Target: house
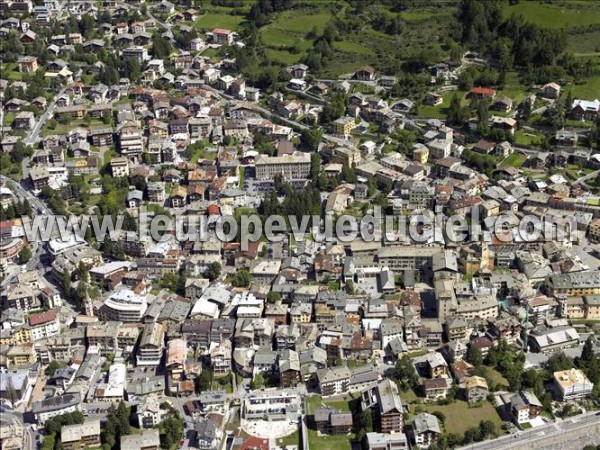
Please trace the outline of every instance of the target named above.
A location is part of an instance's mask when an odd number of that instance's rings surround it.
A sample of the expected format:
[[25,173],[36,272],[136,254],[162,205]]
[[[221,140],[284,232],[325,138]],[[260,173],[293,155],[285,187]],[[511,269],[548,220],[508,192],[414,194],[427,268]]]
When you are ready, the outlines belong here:
[[125,177],[129,176],[129,162],[127,158],[123,157],[117,157],[112,159],[110,163],[111,171],[114,178]]
[[424,103],[429,105],[434,106],[440,105],[443,101],[443,97],[439,94],[432,92],[430,92],[426,94],[424,101]]
[[419,448],[427,448],[436,442],[437,442],[442,433],[438,418],[432,414],[426,413],[420,413],[413,418],[412,431],[413,440]]
[[318,407],[313,410],[313,420],[316,428],[320,433],[325,434],[334,435],[347,434],[351,431],[353,423],[352,417],[352,413],[340,411],[327,407],[321,406],[323,407]]
[[530,422],[534,418],[538,417],[543,407],[540,401],[532,392],[520,391],[510,398],[510,411],[514,421],[519,425]]
[[475,98],[482,99],[489,99],[495,97],[496,93],[496,90],[490,88],[478,87],[473,87],[470,92],[471,96]]
[[15,117],[12,124],[13,128],[21,130],[29,130],[33,128],[35,124],[35,117],[33,112],[29,111],[20,111]]
[[77,450],[81,448],[93,447],[101,445],[100,438],[100,421],[98,420],[84,422],[84,424],[66,425],[61,428],[61,442],[63,450]]
[[475,152],[483,154],[488,154],[492,153],[495,147],[495,143],[485,140],[486,139],[481,139],[473,146],[472,150]]
[[218,44],[231,45],[234,40],[234,35],[233,31],[227,29],[217,28],[212,31],[213,43]]
[[402,433],[385,434],[385,433],[368,432],[365,436],[363,444],[366,450],[405,450],[409,449],[409,444],[406,435]]
[[569,115],[572,119],[584,121],[584,120],[591,121],[595,119],[600,111],[600,100],[589,101],[577,99],[573,101]]
[[489,393],[487,382],[484,377],[475,376],[471,376],[464,380],[466,398],[469,404],[472,404],[484,401]]
[[503,96],[496,98],[492,103],[490,107],[494,110],[504,112],[508,112],[512,109],[513,105],[513,101],[509,97]]
[[558,99],[560,96],[561,90],[561,86],[558,84],[554,82],[550,82],[542,87],[542,95],[546,98],[554,99]]
[[[120,450],[158,450],[161,448],[159,430],[157,429],[148,429],[142,431],[140,434],[126,435],[121,436],[120,441]],[[167,1],[162,3],[168,3]]]
[[36,56],[23,56],[18,58],[18,62],[19,68],[19,72],[24,73],[31,73],[36,72],[38,68],[38,64]]
[[491,128],[494,130],[498,130],[503,131],[512,135],[514,135],[517,125],[517,121],[513,118],[507,117],[491,116]]
[[353,78],[357,80],[364,81],[373,81],[375,78],[375,69],[369,66],[363,66],[355,72]]
[[335,367],[327,368],[317,370],[317,378],[320,391],[323,396],[328,396],[346,393],[349,383],[351,375],[350,370],[345,366],[339,366]]
[[302,80],[307,76],[309,67],[303,64],[298,64],[290,67],[290,71],[293,78],[298,79],[302,79]]

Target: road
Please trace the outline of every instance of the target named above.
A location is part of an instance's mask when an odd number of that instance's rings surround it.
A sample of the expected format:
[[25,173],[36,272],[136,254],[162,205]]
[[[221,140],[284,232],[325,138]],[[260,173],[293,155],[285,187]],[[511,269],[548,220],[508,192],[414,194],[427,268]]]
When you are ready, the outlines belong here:
[[581,177],[574,181],[573,185],[583,184],[581,185],[587,186],[586,181],[600,176],[600,170],[596,170],[596,171],[589,174]]
[[[49,209],[45,202],[31,193],[20,184],[3,175],[0,175],[0,181],[15,193],[19,197],[27,200],[32,208],[33,216],[42,216],[41,211],[48,212]],[[32,248],[32,257],[26,265],[26,270],[28,271],[43,268],[43,265],[41,259],[45,251],[44,246],[35,241],[31,242]],[[10,284],[16,275],[16,273],[13,273],[5,278],[0,285],[0,287]]]
[[39,118],[34,127],[28,134],[25,139],[25,145],[32,145],[38,140],[39,134],[43,128],[45,124],[51,117],[53,113],[57,106],[56,103],[58,98],[65,93],[67,87],[63,87],[59,93],[55,96],[50,104],[45,111]]
[[502,436],[496,439],[475,443],[461,448],[465,450],[492,450],[509,449],[521,445],[526,445],[530,448],[540,448],[549,446],[548,441],[549,438],[555,438],[562,434],[565,434],[564,439],[569,440],[568,434],[591,426],[600,422],[597,410],[559,422],[551,423],[524,431],[520,431],[514,434]]

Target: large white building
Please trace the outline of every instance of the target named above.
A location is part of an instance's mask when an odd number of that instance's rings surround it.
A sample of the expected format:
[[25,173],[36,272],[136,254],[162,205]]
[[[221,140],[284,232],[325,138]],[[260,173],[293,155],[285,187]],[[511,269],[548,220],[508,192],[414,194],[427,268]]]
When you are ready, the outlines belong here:
[[572,369],[563,371],[554,372],[554,381],[560,393],[561,399],[566,400],[584,397],[591,394],[594,386],[592,383],[581,370],[573,368]]
[[81,398],[79,394],[62,394],[64,395],[51,397],[34,403],[32,408],[36,421],[40,424],[44,424],[49,419],[56,416],[80,410]]
[[139,323],[147,309],[147,300],[145,295],[139,295],[129,289],[123,289],[111,295],[104,303],[100,310],[100,319],[106,321],[111,320],[125,322],[132,322]]
[[311,163],[311,158],[309,153],[296,152],[293,154],[274,157],[270,157],[266,155],[259,155],[255,161],[256,173],[256,179],[261,181],[274,180],[277,175],[282,175],[285,180],[296,179],[307,179],[310,173]]

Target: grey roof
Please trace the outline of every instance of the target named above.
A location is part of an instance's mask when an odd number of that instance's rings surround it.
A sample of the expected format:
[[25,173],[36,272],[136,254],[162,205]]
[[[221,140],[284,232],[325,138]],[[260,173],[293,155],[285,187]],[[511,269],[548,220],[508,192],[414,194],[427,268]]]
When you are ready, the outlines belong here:
[[427,432],[435,432],[433,433],[441,434],[440,426],[437,417],[431,414],[427,413],[421,413],[414,417],[413,422],[413,430],[416,435],[421,434]]
[[81,396],[78,394],[65,394],[60,396],[52,397],[33,403],[32,410],[35,414],[59,410],[73,406],[81,404]]

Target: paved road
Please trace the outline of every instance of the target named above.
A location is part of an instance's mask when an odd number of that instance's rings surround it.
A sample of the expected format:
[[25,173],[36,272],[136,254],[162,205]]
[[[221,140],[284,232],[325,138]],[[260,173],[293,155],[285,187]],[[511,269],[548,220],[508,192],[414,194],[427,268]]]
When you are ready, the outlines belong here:
[[[492,450],[509,449],[518,445],[527,445],[531,448],[541,448],[547,446],[547,441],[550,437],[554,440],[562,434],[566,435],[562,438],[566,441],[570,440],[568,434],[581,429],[587,428],[592,425],[597,424],[600,419],[598,411],[594,411],[570,418],[564,421],[552,423],[516,433],[511,435],[505,435],[495,439],[473,444],[460,448],[466,450]],[[541,441],[534,444],[535,441]]]
[[[42,199],[34,195],[26,189],[20,184],[0,174],[0,181],[12,190],[19,197],[27,199],[31,207],[34,216],[43,216],[39,211],[49,212],[49,208]],[[31,242],[32,248],[32,257],[26,265],[26,270],[28,271],[43,268],[41,261],[41,259],[45,251],[44,246],[35,241]],[[8,285],[13,280],[17,273],[14,273],[4,278],[0,286]]]
[[585,175],[579,178],[573,182],[573,185],[584,184],[582,185],[586,186],[586,181],[600,176],[600,170],[596,170],[596,171],[591,173],[587,175]]
[[25,139],[25,145],[32,145],[38,140],[39,134],[43,128],[45,124],[50,118],[57,106],[56,103],[57,99],[67,90],[65,86],[54,98],[46,110],[40,117],[32,130],[28,134]]

